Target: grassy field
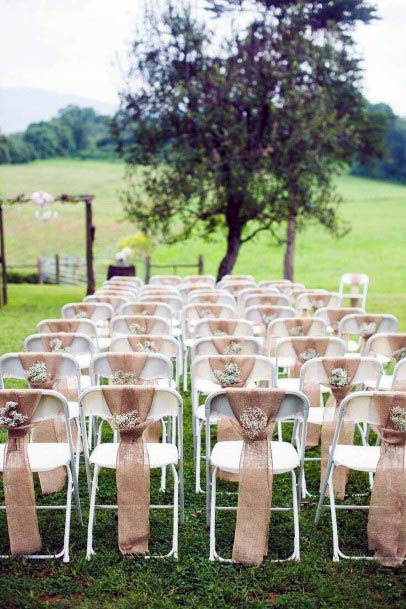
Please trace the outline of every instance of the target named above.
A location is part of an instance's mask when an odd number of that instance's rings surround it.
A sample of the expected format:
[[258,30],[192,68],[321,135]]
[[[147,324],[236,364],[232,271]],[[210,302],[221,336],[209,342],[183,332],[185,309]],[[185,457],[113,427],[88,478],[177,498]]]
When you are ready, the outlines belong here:
[[[317,225],[309,227],[299,235],[296,254],[296,279],[311,287],[337,288],[340,275],[347,271],[369,273],[370,280],[369,310],[392,312],[398,316],[406,330],[406,305],[404,261],[406,241],[406,187],[366,179],[344,176],[337,178],[337,189],[345,198],[340,212],[344,219],[351,222],[352,230],[344,239],[336,240]],[[0,194],[7,195],[43,189],[51,193],[72,192],[90,192],[95,194],[94,212],[96,228],[95,254],[98,258],[109,259],[114,255],[119,239],[134,232],[134,227],[123,221],[119,195],[124,169],[121,164],[96,161],[50,160],[31,163],[27,165],[0,166]],[[84,223],[82,207],[58,205],[59,219],[43,224],[34,220],[31,205],[6,210],[6,235],[9,264],[34,263],[39,254],[57,252],[76,255],[84,251]],[[268,235],[262,234],[258,239],[242,248],[235,271],[254,273],[257,279],[281,276],[283,248],[272,243]],[[197,238],[186,244],[179,244],[169,247],[158,243],[152,257],[156,262],[197,261],[198,254],[204,254],[207,272],[214,273],[224,252],[224,239],[222,235],[214,235],[210,240]]]
[[[401,606],[406,582],[405,569],[386,569],[375,563],[341,561],[338,565],[331,560],[331,531],[328,513],[324,514],[320,528],[314,529],[315,502],[305,502],[301,511],[301,561],[297,563],[271,563],[269,558],[285,556],[291,551],[291,517],[280,513],[272,515],[271,528],[270,556],[259,569],[208,563],[208,535],[204,519],[204,495],[195,495],[193,478],[189,396],[184,397],[186,521],[180,535],[180,562],[122,558],[117,547],[117,521],[112,512],[99,512],[95,528],[95,544],[96,554],[90,562],[85,561],[86,531],[72,517],[71,560],[68,566],[56,561],[27,561],[23,559],[1,561],[0,607],[6,609],[36,609],[40,608],[65,609],[130,609],[146,607],[153,609],[210,609],[220,607],[236,609],[383,609]],[[1,351],[21,348],[24,337],[34,331],[38,321],[48,316],[57,316],[62,305],[67,301],[82,298],[83,290],[50,286],[10,286],[10,306],[0,312]],[[351,512],[340,518],[343,548],[361,553],[366,550],[366,513]],[[62,516],[47,512],[40,515],[40,525],[46,551],[59,548],[62,537]],[[168,514],[151,514],[151,551],[162,552],[168,547],[170,532]],[[234,526],[234,514],[224,513],[219,520],[218,532],[221,552],[231,552]],[[115,486],[114,473],[110,471],[101,474],[98,497],[109,504],[115,501]],[[285,475],[274,479],[273,505],[288,505],[290,481]],[[366,476],[351,474],[348,491],[366,490]],[[310,463],[307,469],[309,489],[316,491],[318,484],[318,465]],[[4,512],[0,520],[0,553],[8,551]],[[87,517],[88,501],[84,475],[81,471],[81,490],[85,521]],[[153,473],[151,499],[162,502],[157,475]],[[235,501],[233,497],[222,495],[221,499],[228,503]],[[45,501],[63,500],[60,495]],[[354,500],[362,503],[366,499],[362,497]]]

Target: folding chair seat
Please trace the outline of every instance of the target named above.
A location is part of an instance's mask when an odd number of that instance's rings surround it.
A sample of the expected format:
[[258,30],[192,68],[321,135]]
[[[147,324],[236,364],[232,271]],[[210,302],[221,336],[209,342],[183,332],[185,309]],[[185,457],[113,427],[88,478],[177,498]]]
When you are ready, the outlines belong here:
[[[34,428],[36,424],[57,419],[64,421],[67,435],[67,441],[63,443],[27,443],[27,453],[29,466],[32,473],[51,472],[57,468],[61,467],[65,468],[67,473],[66,500],[64,504],[42,505],[36,505],[37,510],[50,510],[53,514],[56,509],[65,511],[64,538],[62,550],[53,554],[25,554],[25,558],[37,559],[62,558],[64,563],[69,562],[70,525],[72,504],[72,490],[75,498],[74,508],[77,514],[79,523],[83,525],[82,518],[80,500],[71,433],[69,409],[66,399],[60,394],[54,391],[43,389],[38,404],[31,419],[31,424]],[[0,389],[0,402],[11,398],[18,401],[19,394],[24,394],[28,390],[21,390],[13,391]],[[4,459],[6,444],[0,444],[0,473],[4,472]],[[9,558],[9,555],[1,555],[0,558]],[[29,393],[37,393],[37,390]],[[20,486],[20,494],[22,490]]]

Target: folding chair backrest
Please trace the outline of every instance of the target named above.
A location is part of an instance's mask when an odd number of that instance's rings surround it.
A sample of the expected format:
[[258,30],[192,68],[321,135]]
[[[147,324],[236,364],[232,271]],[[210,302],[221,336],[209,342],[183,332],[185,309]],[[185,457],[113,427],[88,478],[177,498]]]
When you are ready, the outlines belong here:
[[340,277],[339,292],[345,299],[351,298],[358,304],[365,309],[369,282],[369,275],[363,274],[345,273]]
[[219,290],[213,289],[211,290],[200,289],[192,291],[188,295],[187,300],[187,304],[195,304],[205,302],[209,302],[221,304],[226,304],[236,309],[236,302],[233,296],[228,292],[224,290]]
[[180,286],[181,283],[182,285],[182,278],[176,275],[154,275],[156,276],[152,276],[149,282],[149,285],[161,285],[168,286],[166,285],[176,286]]
[[[245,311],[244,317],[256,324],[263,324],[267,325],[278,319],[286,319],[295,317],[296,313],[292,307],[283,305],[255,305],[247,308]],[[275,319],[266,319],[275,316]]]
[[262,306],[260,305],[269,306],[281,306],[290,307],[290,301],[289,297],[283,294],[276,294],[268,293],[270,294],[257,295],[253,295],[246,297],[244,305],[245,309],[255,306]]
[[174,314],[177,316],[182,309],[184,305],[184,301],[176,292],[170,293],[164,293],[146,292],[140,295],[138,299],[139,302],[161,302],[168,305],[171,309]]
[[102,285],[101,290],[106,291],[112,290],[129,292],[136,295],[140,292],[140,286],[133,284],[129,282],[115,282],[105,281]]
[[222,282],[218,284],[218,288],[223,289],[231,293],[236,299],[240,293],[245,289],[252,287],[256,287],[255,282],[246,280],[244,281],[230,281]]
[[[234,336],[254,336],[254,328],[253,323],[249,321],[244,319],[233,319],[232,321],[236,323],[234,331],[232,334]],[[194,327],[194,337],[195,339],[204,337],[215,336],[216,331],[213,331],[208,320],[202,319],[204,320],[197,321]],[[217,321],[220,323],[223,321],[229,321],[229,319],[223,318],[219,320],[211,320],[213,321]],[[214,327],[217,324],[213,323]]]
[[93,295],[87,296],[84,298],[84,302],[88,302],[95,303],[100,302],[110,304],[115,312],[117,312],[121,306],[127,302],[131,302],[129,298],[121,296],[116,296],[104,294],[99,296]]
[[[241,345],[241,352],[238,354],[253,355],[257,355],[262,354],[262,341],[255,337],[243,336],[236,336],[232,338]],[[202,356],[215,356],[219,354],[213,342],[213,337],[197,339],[192,348],[192,358]]]
[[249,281],[253,282],[255,281],[253,276],[248,274],[243,274],[237,275],[231,274],[227,274],[225,275],[224,275],[219,283],[223,282],[232,281]]
[[[36,424],[46,420],[59,419],[65,420],[66,426],[68,423],[68,405],[64,397],[60,394],[52,390],[41,390],[42,392],[41,398],[31,420],[31,424]],[[8,391],[1,388],[0,395]]]
[[[58,331],[65,332],[71,332],[71,320],[65,319],[46,319],[38,323],[37,330],[38,334],[53,333],[54,331],[52,326],[53,322],[57,322]],[[77,321],[79,322],[76,329],[75,327],[75,333],[85,334],[93,338],[97,338],[97,328],[95,322],[91,320],[87,319],[81,319]]]
[[100,299],[107,298],[121,298],[128,302],[135,302],[137,299],[137,294],[127,290],[107,289],[103,289],[95,292],[93,296]]
[[314,312],[314,317],[324,320],[329,328],[337,332],[339,324],[335,324],[335,319],[337,313],[340,320],[347,315],[362,313],[366,312],[360,307],[321,307]]
[[183,336],[190,339],[194,334],[194,329],[197,322],[203,319],[233,319],[237,316],[235,309],[229,305],[206,303],[195,303],[186,305],[184,307],[181,314],[181,320]]
[[[8,377],[6,378],[26,379],[26,375],[25,370],[19,358],[19,353],[9,353],[0,357],[0,378],[1,388],[3,385],[3,378]],[[74,356],[64,352],[56,354],[60,357],[60,365],[59,372],[60,378],[73,377],[76,379],[78,391],[80,388],[80,383],[81,373],[79,365]],[[43,352],[38,352],[39,360]]]
[[397,333],[398,329],[398,321],[395,316],[388,314],[381,314],[363,313],[359,314],[350,314],[341,319],[339,326],[339,335],[362,335],[362,324],[372,315],[381,321],[377,325],[375,334],[388,333]]
[[[370,386],[375,383],[378,387],[382,372],[382,366],[376,359],[369,357],[361,357],[356,359],[359,363],[358,369],[352,381],[352,385],[363,384],[366,386]],[[300,385],[301,389],[307,383],[329,384],[328,376],[323,365],[323,360],[328,358],[321,358],[315,358],[303,364],[300,373]],[[349,360],[354,361],[354,357],[348,357]]]
[[323,293],[317,292],[306,292],[308,293],[303,293],[297,296],[296,301],[296,309],[299,313],[315,311],[320,308],[325,307],[340,307],[342,300],[342,298],[340,294],[324,292]]
[[[277,339],[287,337],[293,336],[293,329],[295,326],[300,327],[303,322],[308,323],[310,319],[294,316],[276,319],[270,322],[268,326],[265,341],[265,353],[270,356],[274,356],[276,347]],[[323,320],[312,317],[306,336],[327,336],[327,324]],[[289,324],[286,323],[286,319],[289,319]],[[291,325],[294,327],[290,329]]]
[[119,315],[146,315],[150,314],[147,310],[146,304],[151,305],[156,308],[152,314],[163,318],[172,323],[173,313],[171,307],[165,303],[156,302],[152,300],[140,302],[128,303],[121,306],[119,311]]
[[292,285],[292,281],[287,279],[276,279],[272,280],[262,280],[258,282],[258,286],[261,287],[269,287],[281,285]]
[[[168,388],[156,388],[154,397],[148,417],[150,419],[159,419],[165,417],[177,417],[181,416],[182,399],[178,392]],[[104,398],[102,388],[100,387],[91,387],[83,392],[81,398],[81,404],[82,412],[84,417],[91,416],[96,416],[106,420],[111,419],[111,413]]]
[[[114,315],[114,311],[113,307],[109,304],[105,303],[94,303],[95,309],[90,318],[92,321],[97,322],[107,321],[111,319]],[[74,308],[75,304],[79,305],[82,303],[68,303],[62,307],[61,314],[62,318],[67,319],[76,319],[76,314]]]
[[201,285],[205,284],[210,287],[214,287],[215,285],[215,277],[212,275],[205,275],[201,274],[203,275],[189,275],[183,278],[183,284],[186,285],[197,283]]
[[[393,395],[393,392],[385,392],[381,391],[377,392],[369,391],[362,391],[349,394],[343,401],[340,408],[339,418],[344,417],[346,421],[352,421],[358,423],[364,423],[373,426],[379,426],[383,424],[379,411],[374,402],[374,396],[378,394],[380,396],[388,394]],[[398,394],[404,396],[403,391]]]
[[[294,420],[303,421],[307,419],[309,406],[306,398],[302,393],[290,391],[285,394],[275,419],[277,421]],[[211,417],[215,417],[219,419],[227,419],[234,420],[235,416],[233,412],[225,390],[210,394],[206,401],[206,412],[210,413]]]
[[[73,355],[84,354],[94,354],[96,350],[92,338],[87,335],[78,333],[68,333],[68,337],[73,339],[72,340],[69,345],[69,353]],[[47,334],[34,334],[27,337],[24,342],[24,351],[31,352],[47,352],[42,341],[47,340]],[[49,335],[50,339],[55,337],[55,332]]]
[[124,284],[127,283],[132,286],[139,289],[143,287],[144,283],[143,280],[138,277],[132,276],[123,276],[117,275],[119,276],[112,276],[106,283],[112,284],[117,283],[121,284],[120,283]]
[[376,334],[370,337],[367,342],[365,351],[366,355],[375,356],[382,356],[390,360],[393,358],[393,351],[392,347],[390,343],[390,338],[395,336],[400,343],[400,349],[406,349],[406,333],[379,333],[381,334]]
[[[246,302],[249,298],[256,296],[266,296],[270,294],[281,294],[277,287],[272,286],[268,286],[262,287],[253,287],[247,288],[241,291],[238,295],[238,304],[241,310],[243,310],[248,306]],[[254,302],[253,304],[259,304]]]
[[[276,374],[275,369],[270,359],[261,355],[251,355],[255,362],[251,372],[247,379],[247,383],[262,381],[268,382],[270,387],[276,386]],[[199,380],[209,381],[219,383],[210,365],[209,358],[211,356],[201,356],[196,358],[192,361],[191,368],[191,373],[192,385],[196,383]],[[248,357],[239,355],[240,356],[232,356],[238,366],[238,359]],[[215,356],[226,359],[230,356],[217,356]]]
[[[170,336],[159,337],[160,343],[158,353],[165,355],[168,357],[179,357],[180,349],[180,344],[176,339]],[[140,352],[132,347],[127,337],[125,336],[112,338],[111,342],[109,352]],[[143,335],[139,338],[143,340],[141,341],[149,340],[153,342],[157,335]],[[134,339],[134,334],[130,336]]]
[[[137,333],[144,334],[146,333],[156,335],[171,335],[171,324],[166,319],[157,316],[135,315],[118,315],[111,320],[110,330],[110,334],[112,337],[117,334],[125,335],[132,334],[136,335]],[[151,324],[151,326],[147,332],[132,332],[131,326],[141,326],[145,323]]]
[[[141,373],[140,378],[145,381],[152,381],[160,379],[171,381],[173,374],[173,370],[172,363],[169,357],[159,354],[144,353],[147,357],[146,363]],[[89,372],[94,384],[98,384],[96,382],[97,377],[109,378],[113,373],[110,366],[108,358],[109,354],[106,353],[94,355],[90,363]],[[135,362],[140,354],[133,353],[134,360]],[[128,357],[129,353],[128,352],[124,354]]]
[[[276,347],[276,367],[281,366],[292,365],[297,361],[298,357],[294,346],[300,349],[300,345],[305,342],[308,337],[291,337],[287,338],[281,338],[277,340]],[[341,357],[345,355],[346,347],[344,341],[340,338],[324,336],[320,336],[315,339],[327,347],[324,354],[327,357]],[[277,362],[281,357],[284,360],[283,364]],[[303,351],[306,349],[303,346]],[[287,359],[289,363],[286,362]]]

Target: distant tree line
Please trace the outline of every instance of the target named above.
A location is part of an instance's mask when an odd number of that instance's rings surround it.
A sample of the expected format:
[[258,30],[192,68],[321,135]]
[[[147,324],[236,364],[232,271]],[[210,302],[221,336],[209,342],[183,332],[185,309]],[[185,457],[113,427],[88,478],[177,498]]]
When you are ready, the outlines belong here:
[[99,115],[91,108],[82,108],[71,105],[60,110],[56,118],[30,124],[24,132],[7,136],[0,134],[0,164],[11,163],[25,163],[33,160],[57,157],[95,158],[111,159],[116,158],[115,144],[110,131],[111,117]]
[[406,183],[406,119],[396,116],[390,106],[385,104],[369,105],[370,110],[381,117],[386,124],[386,128],[384,138],[385,153],[382,159],[371,159],[364,163],[354,162],[352,169],[352,174],[380,179],[393,181],[401,183]]

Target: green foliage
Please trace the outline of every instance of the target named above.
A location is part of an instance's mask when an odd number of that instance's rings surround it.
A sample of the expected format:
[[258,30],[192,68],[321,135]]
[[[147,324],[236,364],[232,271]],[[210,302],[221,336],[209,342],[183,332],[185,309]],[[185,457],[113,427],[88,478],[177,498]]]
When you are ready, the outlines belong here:
[[115,158],[114,142],[110,134],[110,118],[105,116],[97,115],[92,108],[81,108],[74,106],[68,106],[67,108],[60,110],[57,117],[49,121],[44,121],[30,124],[23,134],[13,134],[7,137],[0,135],[0,164],[7,163],[23,163],[31,160],[58,157],[102,158]]
[[39,275],[35,272],[25,272],[13,271],[7,270],[7,277],[8,283],[15,284],[20,284],[24,283],[31,284],[38,284],[39,280]]
[[133,257],[139,257],[151,253],[152,249],[152,239],[142,232],[139,232],[134,235],[127,236],[120,240],[118,245],[119,249],[129,248],[132,252]]
[[116,131],[121,134],[121,150],[130,165],[144,165],[141,180],[138,170],[136,184],[130,181],[124,197],[125,214],[145,231],[158,231],[168,243],[186,239],[198,232],[209,235],[217,228],[226,228],[227,250],[218,270],[218,278],[232,270],[241,247],[260,232],[275,230],[276,225],[292,215],[304,222],[309,218],[318,221],[337,234],[343,233],[336,216],[337,195],[332,187],[332,179],[339,166],[351,161],[361,147],[364,155],[376,155],[376,135],[365,145],[365,134],[373,129],[359,89],[359,61],[354,52],[351,28],[359,21],[367,22],[374,16],[371,6],[362,0],[332,1],[328,8],[317,2],[271,2],[267,0],[225,0],[207,3],[220,18],[225,11],[246,10],[245,19],[235,20],[233,33],[223,36],[222,44],[212,45],[213,34],[206,20],[196,18],[189,6],[170,3],[160,16],[148,14],[142,35],[134,41],[129,93],[123,94],[123,107],[116,120]]

